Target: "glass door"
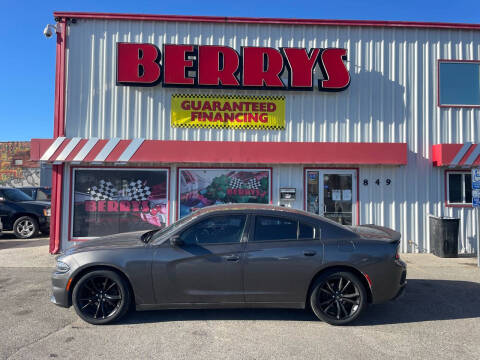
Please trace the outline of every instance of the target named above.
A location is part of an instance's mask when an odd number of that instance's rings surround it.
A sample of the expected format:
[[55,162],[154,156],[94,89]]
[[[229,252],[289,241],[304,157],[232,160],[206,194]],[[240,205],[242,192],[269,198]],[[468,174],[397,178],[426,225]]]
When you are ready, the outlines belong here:
[[356,225],[356,203],[357,199],[356,188],[356,170],[351,170],[320,169],[316,170],[306,170],[306,210],[320,215],[345,225]]

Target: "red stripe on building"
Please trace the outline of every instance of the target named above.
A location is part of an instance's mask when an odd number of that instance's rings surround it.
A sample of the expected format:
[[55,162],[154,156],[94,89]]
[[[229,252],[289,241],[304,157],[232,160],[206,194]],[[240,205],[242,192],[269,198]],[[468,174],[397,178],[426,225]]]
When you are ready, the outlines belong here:
[[101,19],[106,20],[124,20],[178,22],[199,23],[226,23],[249,24],[264,24],[293,25],[303,26],[307,25],[371,27],[421,28],[460,29],[480,29],[480,24],[451,23],[437,22],[392,21],[374,20],[349,20],[327,19],[309,19],[287,18],[269,18],[235,17],[205,16],[174,15],[132,14],[81,12],[54,12],[54,17],[67,18]]
[[[451,166],[449,165],[461,166],[465,165],[465,161],[469,158],[470,154],[476,149],[477,144],[472,144],[468,150],[460,160],[457,164],[452,164],[453,161],[464,145],[465,144],[437,144],[432,146],[432,160],[433,166]],[[473,163],[472,165],[476,165],[480,164],[480,157],[478,157]]]
[[105,160],[105,162],[116,162],[131,142],[131,140],[121,140],[110,153]]
[[80,151],[87,142],[89,140],[85,139],[83,139],[79,141],[79,142],[66,158],[65,161],[66,162],[71,162]]
[[[294,142],[290,143],[268,142],[232,142],[210,141],[179,141],[145,140],[129,161],[136,163],[182,163],[255,164],[328,164],[403,165],[407,164],[407,143],[351,143],[329,142]],[[109,155],[104,162],[116,162],[128,145],[131,140],[122,140]],[[84,159],[85,163],[91,163],[109,140],[100,140]],[[49,144],[43,140],[35,139],[31,141],[39,148],[47,149]],[[32,155],[32,160],[38,160],[43,153],[38,151],[35,159]],[[50,161],[55,161],[53,156]]]

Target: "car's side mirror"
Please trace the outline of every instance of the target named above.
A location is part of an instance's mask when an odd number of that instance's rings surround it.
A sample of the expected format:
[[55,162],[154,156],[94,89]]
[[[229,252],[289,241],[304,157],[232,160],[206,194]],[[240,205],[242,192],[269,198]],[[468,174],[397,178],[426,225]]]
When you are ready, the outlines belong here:
[[170,238],[170,244],[173,246],[182,246],[184,243],[182,239],[181,239],[179,235],[175,235]]

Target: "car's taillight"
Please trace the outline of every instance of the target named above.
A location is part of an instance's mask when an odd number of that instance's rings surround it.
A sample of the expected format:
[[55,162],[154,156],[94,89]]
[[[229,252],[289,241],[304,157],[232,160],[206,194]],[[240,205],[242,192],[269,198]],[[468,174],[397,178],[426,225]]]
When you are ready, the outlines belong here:
[[399,250],[399,246],[397,246],[395,255],[395,259],[398,260],[400,259]]

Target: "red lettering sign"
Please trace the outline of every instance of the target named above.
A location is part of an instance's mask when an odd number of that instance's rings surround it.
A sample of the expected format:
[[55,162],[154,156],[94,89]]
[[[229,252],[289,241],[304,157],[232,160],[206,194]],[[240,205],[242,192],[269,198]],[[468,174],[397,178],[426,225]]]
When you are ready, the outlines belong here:
[[272,48],[260,47],[244,47],[242,56],[243,60],[243,72],[242,85],[246,87],[260,87],[283,88],[285,86],[280,78],[280,75],[283,71],[283,58],[278,50]]
[[289,87],[297,89],[312,89],[313,85],[313,70],[320,53],[320,48],[312,49],[308,55],[306,49],[298,48],[282,48],[286,60],[286,64],[290,70],[289,73]]
[[347,51],[344,49],[331,48],[327,49],[324,49],[321,54],[321,62],[320,64],[323,75],[327,80],[319,80],[318,84],[319,90],[330,91],[341,91],[347,88],[350,83],[350,75],[345,65]]
[[234,49],[224,46],[200,46],[198,49],[198,85],[203,86],[239,86],[239,82],[235,75],[238,70],[239,64],[239,55]]
[[195,47],[192,45],[178,45],[166,44],[164,47],[164,75],[163,79],[164,86],[175,85],[195,85],[195,79],[187,76],[188,70],[195,70],[195,65],[194,60],[185,58],[189,55],[194,55],[194,51]]
[[160,56],[160,51],[155,45],[149,44],[125,43],[117,43],[117,83],[127,85],[154,85],[160,80],[161,68],[159,64]]
[[[313,89],[313,78],[314,70],[318,63],[324,79],[318,80],[318,89],[324,91],[342,91],[350,85],[350,75],[345,63],[347,59],[347,50],[338,48],[313,48],[308,52],[303,48],[283,48],[279,50],[267,47],[243,47],[241,61],[237,52],[232,47],[211,45],[185,45],[163,44],[163,64],[160,65],[161,52],[158,48],[151,44],[117,43],[117,85],[133,85],[154,86],[163,77],[163,86],[180,87],[208,87],[212,88],[225,87],[252,89],[309,90]],[[220,104],[215,102],[206,102],[201,110],[195,103],[184,102],[181,107],[185,110],[220,111]],[[288,74],[288,87],[283,83],[282,77],[285,70]],[[252,111],[271,112],[269,108],[259,108]],[[233,107],[231,111],[243,111]]]

